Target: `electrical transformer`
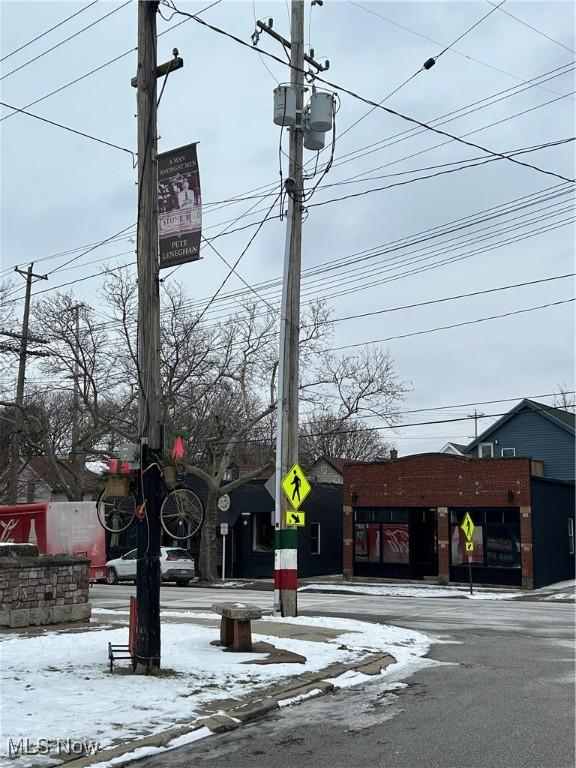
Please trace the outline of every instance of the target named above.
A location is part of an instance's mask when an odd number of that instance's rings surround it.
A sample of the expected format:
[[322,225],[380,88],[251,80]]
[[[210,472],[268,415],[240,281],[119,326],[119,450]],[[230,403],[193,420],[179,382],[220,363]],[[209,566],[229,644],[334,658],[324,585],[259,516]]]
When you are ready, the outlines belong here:
[[311,94],[309,105],[310,109],[309,122],[309,126],[312,131],[319,132],[327,132],[332,129],[333,115],[333,94],[325,92],[315,92]]
[[290,127],[296,125],[296,92],[293,87],[285,85],[280,85],[274,91],[274,113],[273,120],[275,124],[279,126]]

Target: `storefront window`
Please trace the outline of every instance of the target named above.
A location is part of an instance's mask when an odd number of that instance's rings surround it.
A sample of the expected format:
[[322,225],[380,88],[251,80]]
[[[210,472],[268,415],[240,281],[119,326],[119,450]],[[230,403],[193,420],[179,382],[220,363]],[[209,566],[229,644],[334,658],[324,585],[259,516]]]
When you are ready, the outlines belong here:
[[409,563],[409,526],[406,524],[384,524],[382,527],[383,549],[383,562],[394,563]]
[[360,560],[366,560],[368,555],[367,536],[367,526],[363,524],[356,524],[355,529],[355,547],[354,551],[355,559]]
[[355,527],[355,559],[371,562],[380,562],[380,524],[357,524]]
[[368,562],[380,562],[380,524],[367,524],[368,548]]
[[518,532],[518,526],[502,525],[486,525],[486,566],[505,568],[521,568],[520,542]]
[[483,535],[483,526],[477,524],[472,536],[473,550],[470,552],[466,551],[467,538],[459,525],[453,525],[451,539],[451,562],[452,566],[466,564],[469,562],[480,565],[484,565]]

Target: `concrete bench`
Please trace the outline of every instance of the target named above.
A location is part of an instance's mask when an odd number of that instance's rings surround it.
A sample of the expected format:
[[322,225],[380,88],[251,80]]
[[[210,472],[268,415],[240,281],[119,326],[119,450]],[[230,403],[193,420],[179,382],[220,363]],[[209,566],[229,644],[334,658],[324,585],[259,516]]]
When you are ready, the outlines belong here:
[[211,605],[212,610],[221,616],[220,639],[221,644],[234,650],[248,652],[252,650],[251,626],[250,621],[262,618],[262,610],[256,606],[228,602]]

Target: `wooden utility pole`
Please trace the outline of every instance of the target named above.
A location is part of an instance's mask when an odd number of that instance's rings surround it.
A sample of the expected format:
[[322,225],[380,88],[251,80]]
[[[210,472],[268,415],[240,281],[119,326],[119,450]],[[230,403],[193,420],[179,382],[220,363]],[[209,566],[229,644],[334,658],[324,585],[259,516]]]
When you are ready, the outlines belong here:
[[282,616],[297,616],[297,529],[286,526],[286,501],[280,489],[280,483],[290,467],[298,461],[299,349],[300,299],[302,220],[303,185],[303,111],[304,87],[304,0],[292,0],[291,13],[291,84],[296,94],[296,124],[290,128],[289,159],[289,178],[286,186],[288,194],[287,228],[284,265],[284,274],[280,326],[280,351],[278,377],[278,393],[275,536],[275,609],[280,611]]
[[73,412],[72,429],[71,452],[71,461],[74,471],[73,476],[76,487],[75,490],[80,496],[79,500],[82,500],[83,495],[84,465],[84,457],[79,454],[80,412],[79,371],[80,346],[80,310],[83,304],[77,304],[70,308],[74,312],[75,318],[75,348],[74,352],[75,358],[74,367]]
[[138,137],[138,232],[137,251],[138,273],[138,357],[139,379],[139,432],[141,439],[141,454],[138,502],[145,515],[138,521],[137,602],[137,627],[135,673],[140,674],[153,674],[160,669],[160,531],[159,512],[162,490],[162,478],[156,462],[161,452],[160,320],[157,203],[157,118],[156,17],[159,3],[155,1],[138,0],[138,69],[137,73]]
[[27,345],[29,336],[28,332],[32,282],[33,278],[42,279],[47,279],[47,275],[37,275],[33,273],[33,262],[25,273],[16,266],[15,271],[26,277],[26,287],[22,331],[20,339],[19,362],[17,386],[15,403],[14,430],[12,435],[11,462],[8,490],[8,503],[15,504],[18,500],[18,483],[20,467],[20,438],[23,421],[22,409],[23,405],[26,363],[28,354]]

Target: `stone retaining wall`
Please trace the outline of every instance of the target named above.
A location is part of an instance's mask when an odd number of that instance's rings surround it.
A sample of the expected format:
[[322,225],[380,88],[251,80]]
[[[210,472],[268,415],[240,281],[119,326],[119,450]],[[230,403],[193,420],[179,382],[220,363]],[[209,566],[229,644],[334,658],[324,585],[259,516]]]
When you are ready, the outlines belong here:
[[88,601],[90,559],[74,555],[38,555],[38,547],[26,544],[0,545],[0,627],[20,628],[30,626],[54,624],[88,620],[91,614],[91,605]]

